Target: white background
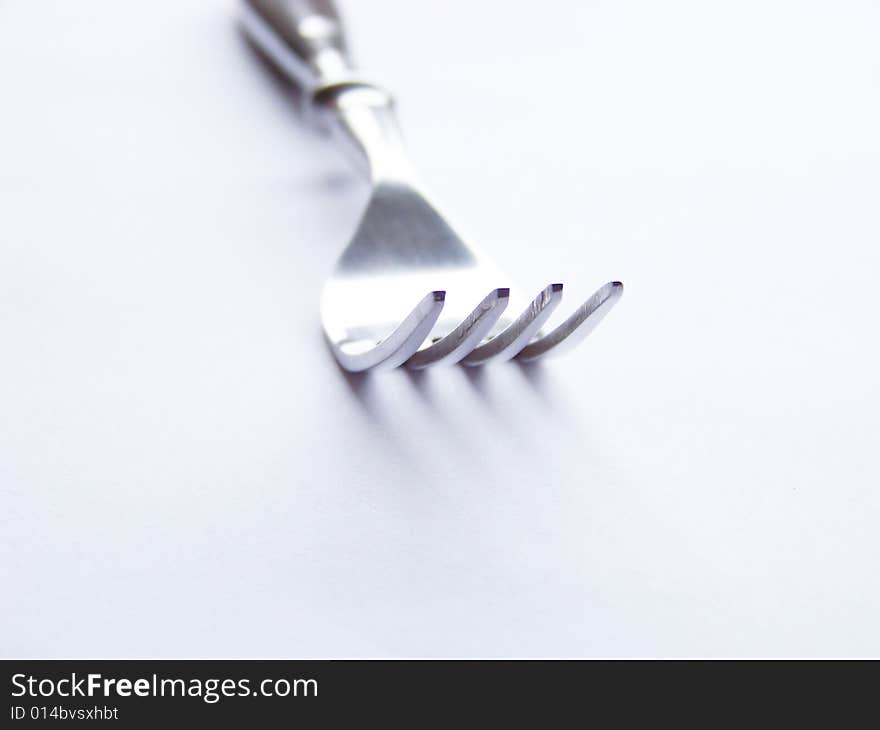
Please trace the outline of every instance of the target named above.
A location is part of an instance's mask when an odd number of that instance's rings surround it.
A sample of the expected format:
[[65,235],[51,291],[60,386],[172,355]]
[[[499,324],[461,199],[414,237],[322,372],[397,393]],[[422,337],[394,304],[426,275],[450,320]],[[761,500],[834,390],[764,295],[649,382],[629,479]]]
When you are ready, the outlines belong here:
[[360,65],[395,91],[412,154],[455,226],[495,256],[530,293],[555,280],[567,282],[560,318],[605,280],[620,278],[628,288],[619,306],[579,351],[529,370],[508,363],[472,373],[456,367],[415,378],[401,371],[359,379],[343,377],[322,340],[318,312],[319,289],[357,220],[367,192],[329,142],[304,127],[295,107],[236,33],[234,2],[17,1],[0,7],[0,648],[3,656],[587,656],[880,655],[878,318],[880,261],[880,6],[870,1],[519,2],[374,0],[343,5]]

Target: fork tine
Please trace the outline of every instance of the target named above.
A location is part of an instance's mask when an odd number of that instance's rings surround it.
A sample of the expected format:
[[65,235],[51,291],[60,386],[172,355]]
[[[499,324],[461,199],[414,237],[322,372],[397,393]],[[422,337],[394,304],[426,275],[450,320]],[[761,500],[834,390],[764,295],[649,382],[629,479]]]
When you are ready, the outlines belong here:
[[462,360],[463,364],[472,366],[485,364],[490,361],[499,362],[510,359],[522,350],[531,340],[559,303],[562,295],[562,284],[551,284],[542,291],[513,323],[485,344],[476,348]]
[[458,362],[474,349],[488,333],[503,313],[508,303],[509,288],[500,288],[494,290],[453,330],[443,338],[412,356],[406,363],[408,367],[419,369],[442,364],[453,364]]
[[613,307],[623,294],[623,284],[617,280],[606,284],[597,291],[585,302],[564,322],[547,335],[526,346],[517,357],[524,362],[534,361],[549,354],[556,355],[574,348],[584,340],[596,327]]
[[355,372],[373,369],[390,369],[401,365],[416,352],[430,332],[437,320],[443,308],[445,299],[445,291],[433,291],[426,295],[396,328],[393,332],[377,345],[366,352],[348,353],[342,347],[334,346],[333,350],[340,363],[345,369]]

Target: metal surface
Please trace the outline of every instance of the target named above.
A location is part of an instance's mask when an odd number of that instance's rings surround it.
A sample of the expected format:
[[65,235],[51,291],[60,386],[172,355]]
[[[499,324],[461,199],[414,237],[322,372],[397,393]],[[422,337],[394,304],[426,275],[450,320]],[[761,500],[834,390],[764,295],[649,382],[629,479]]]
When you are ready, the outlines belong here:
[[561,300],[562,284],[550,284],[529,303],[510,283],[510,279],[487,256],[459,238],[425,194],[404,149],[391,94],[357,75],[348,57],[340,18],[331,0],[244,0],[243,25],[251,40],[305,91],[317,120],[345,145],[370,180],[374,190],[357,230],[324,288],[320,310],[326,336],[340,364],[351,372],[405,365],[415,368],[459,362],[472,366],[519,357],[530,361],[570,349],[586,337],[622,295],[621,282],[607,283],[561,325],[543,336],[540,329]]

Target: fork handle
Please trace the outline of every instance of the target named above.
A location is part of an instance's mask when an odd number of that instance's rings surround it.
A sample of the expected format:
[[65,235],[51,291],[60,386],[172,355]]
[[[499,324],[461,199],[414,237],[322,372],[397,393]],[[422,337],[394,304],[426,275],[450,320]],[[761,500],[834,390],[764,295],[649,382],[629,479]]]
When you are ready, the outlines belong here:
[[258,47],[305,92],[317,117],[353,154],[355,162],[377,183],[383,181],[404,181],[415,185],[417,178],[405,152],[394,109],[394,99],[388,91],[359,77],[354,70],[347,51],[340,16],[332,0],[244,0],[244,29]]
[[332,0],[243,0],[244,11],[243,16],[245,30],[251,38],[271,60],[305,91],[311,95],[322,87],[352,79],[354,75],[346,44],[341,18]]

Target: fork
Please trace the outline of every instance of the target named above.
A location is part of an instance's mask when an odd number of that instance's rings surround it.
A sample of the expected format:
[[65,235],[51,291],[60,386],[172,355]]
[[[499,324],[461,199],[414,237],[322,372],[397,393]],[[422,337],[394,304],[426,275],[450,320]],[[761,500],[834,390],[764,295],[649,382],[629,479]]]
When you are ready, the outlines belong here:
[[561,300],[562,284],[551,283],[529,303],[509,287],[510,279],[484,253],[462,241],[428,198],[406,154],[394,111],[391,93],[359,76],[351,64],[339,14],[332,0],[243,0],[243,29],[256,47],[302,90],[309,115],[349,149],[372,183],[372,194],[353,237],[321,292],[321,317],[325,335],[338,362],[349,371],[388,369],[403,365],[416,369],[459,362],[472,366],[512,359],[530,361],[567,351],[581,342],[622,296],[623,286],[618,280],[605,284],[554,330],[544,334],[540,330]]

